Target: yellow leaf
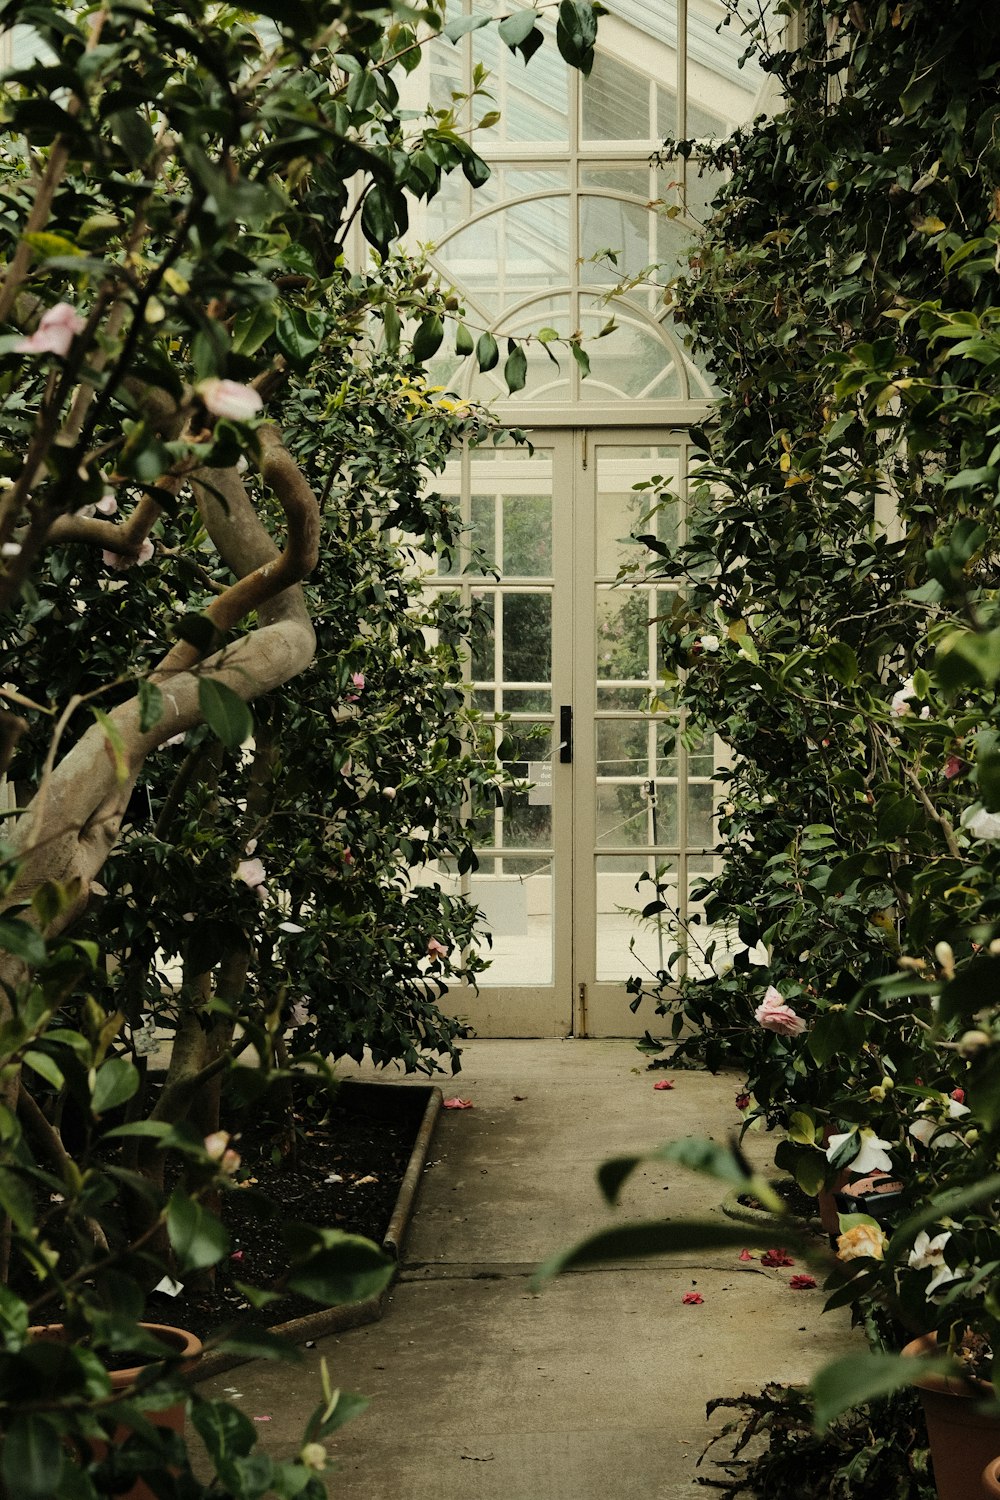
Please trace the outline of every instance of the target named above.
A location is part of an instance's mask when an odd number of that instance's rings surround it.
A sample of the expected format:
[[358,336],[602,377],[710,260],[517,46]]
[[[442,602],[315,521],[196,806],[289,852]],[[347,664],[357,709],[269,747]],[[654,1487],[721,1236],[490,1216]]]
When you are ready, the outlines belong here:
[[946,225],[939,217],[931,215],[924,218],[916,222],[914,226],[917,231],[924,234],[935,234],[945,230]]
[[167,268],[163,278],[170,290],[179,296],[186,295],[190,288],[190,282],[173,268]]
[[787,473],[790,469],[791,465],[791,458],[790,453],[786,451],[781,455],[779,463],[780,469],[783,473]]
[[810,473],[802,473],[800,474],[789,475],[786,479],[785,484],[785,489],[810,482],[814,476]]

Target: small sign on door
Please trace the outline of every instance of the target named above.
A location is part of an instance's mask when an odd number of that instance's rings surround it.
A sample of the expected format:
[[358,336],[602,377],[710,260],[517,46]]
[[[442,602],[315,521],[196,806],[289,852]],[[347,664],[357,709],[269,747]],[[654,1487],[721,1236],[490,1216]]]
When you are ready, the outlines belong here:
[[537,762],[527,762],[527,779],[531,784],[528,794],[528,804],[534,806],[552,806],[552,763],[550,759]]

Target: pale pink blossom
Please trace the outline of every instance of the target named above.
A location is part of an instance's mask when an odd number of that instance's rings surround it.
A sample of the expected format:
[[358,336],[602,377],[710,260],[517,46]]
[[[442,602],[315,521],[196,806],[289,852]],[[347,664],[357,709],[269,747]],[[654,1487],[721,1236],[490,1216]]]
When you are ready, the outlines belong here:
[[263,401],[258,391],[251,386],[226,379],[210,378],[200,381],[195,388],[208,412],[217,417],[237,421],[248,421],[262,411]]
[[382,796],[388,800],[395,800],[398,792],[394,786],[389,785],[382,789]]
[[207,1135],[204,1139],[204,1148],[211,1159],[217,1163],[224,1174],[231,1175],[237,1171],[241,1163],[241,1156],[230,1147],[231,1136],[228,1132],[220,1130]]
[[110,516],[116,513],[118,509],[117,499],[113,493],[107,492],[102,497],[96,504],[95,509],[104,515]]
[[346,695],[346,701],[350,703],[357,702],[360,694],[363,690],[365,686],[365,676],[363,672],[356,672],[352,674],[351,682],[356,691],[352,694]]
[[434,959],[446,957],[448,950],[440,941],[433,937],[427,940],[427,953]]
[[235,878],[243,882],[249,889],[254,890],[263,885],[266,879],[266,873],[262,861],[258,858],[241,860],[236,867]]
[[18,352],[36,354],[53,353],[64,358],[68,353],[74,337],[85,329],[85,321],[69,303],[58,303],[43,314],[35,331],[30,335],[20,339],[15,346]]
[[806,1030],[806,1022],[789,1006],[784,1001],[775,987],[769,986],[765,994],[764,1000],[754,1013],[757,1020],[762,1027],[782,1036],[798,1036]]
[[153,557],[155,549],[153,543],[146,537],[140,544],[135,553],[116,552],[108,550],[102,551],[102,559],[106,565],[117,571],[124,571],[136,564],[144,564]]

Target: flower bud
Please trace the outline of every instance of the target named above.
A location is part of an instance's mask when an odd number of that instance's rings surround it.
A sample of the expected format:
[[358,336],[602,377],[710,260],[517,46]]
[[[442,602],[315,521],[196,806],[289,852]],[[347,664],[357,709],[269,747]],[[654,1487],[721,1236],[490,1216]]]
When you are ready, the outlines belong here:
[[951,979],[954,975],[955,969],[954,954],[951,945],[945,941],[940,941],[934,947],[935,956],[946,978]]
[[302,1448],[299,1455],[303,1466],[316,1472],[324,1470],[327,1464],[328,1456],[326,1449],[322,1444],[315,1442],[308,1442]]
[[966,1058],[972,1058],[981,1051],[991,1046],[994,1038],[988,1033],[979,1029],[972,1029],[964,1033],[960,1038],[957,1045],[957,1049],[960,1055]]

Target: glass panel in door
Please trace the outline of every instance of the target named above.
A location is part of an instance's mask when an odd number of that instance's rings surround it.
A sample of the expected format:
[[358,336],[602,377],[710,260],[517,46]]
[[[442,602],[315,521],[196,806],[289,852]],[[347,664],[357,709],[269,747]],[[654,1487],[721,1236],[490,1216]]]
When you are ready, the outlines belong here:
[[[638,434],[619,433],[596,442],[593,454],[593,528],[577,539],[578,630],[591,632],[590,648],[579,643],[575,704],[579,723],[575,797],[576,908],[593,912],[592,935],[578,929],[575,945],[577,993],[585,1006],[576,1027],[590,1034],[621,1035],[646,1029],[652,1015],[630,1016],[626,980],[637,975],[648,981],[661,971],[679,979],[703,945],[689,902],[690,887],[713,866],[715,796],[713,746],[692,743],[680,718],[657,709],[656,690],[661,678],[660,621],[675,600],[675,590],[644,576],[647,549],[634,538],[645,533],[670,543],[684,532],[687,497],[687,446],[682,437],[657,444]],[[655,902],[666,908],[645,918],[641,912]],[[655,503],[664,492],[673,497],[667,505]]]

